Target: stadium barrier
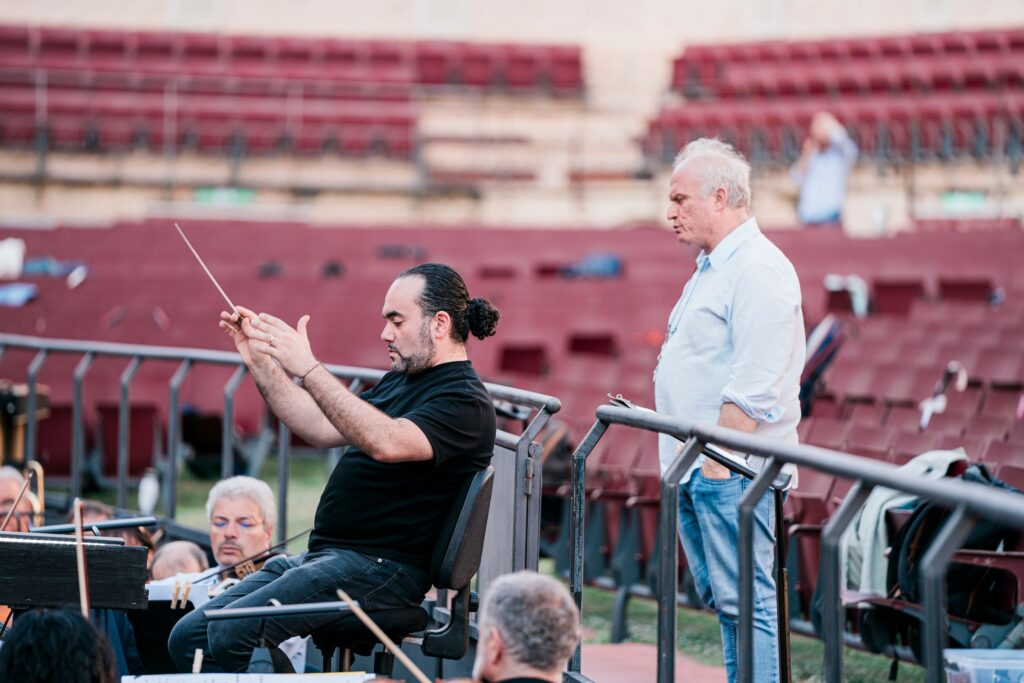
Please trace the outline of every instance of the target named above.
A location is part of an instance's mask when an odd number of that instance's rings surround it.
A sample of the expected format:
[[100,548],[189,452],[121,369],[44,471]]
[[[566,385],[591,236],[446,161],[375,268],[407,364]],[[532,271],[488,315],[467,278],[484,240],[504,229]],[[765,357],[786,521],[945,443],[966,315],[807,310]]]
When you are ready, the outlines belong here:
[[[678,544],[678,488],[683,475],[707,447],[715,446],[768,458],[741,500],[739,527],[739,613],[737,671],[738,681],[756,681],[753,669],[753,507],[778,478],[784,464],[792,464],[855,481],[852,490],[824,528],[821,552],[825,681],[830,683],[844,681],[843,643],[844,607],[841,597],[840,538],[873,489],[883,487],[909,493],[947,508],[952,512],[920,563],[924,613],[924,665],[927,682],[944,681],[943,652],[948,626],[943,580],[952,557],[978,522],[987,520],[1024,530],[1024,497],[952,478],[936,480],[898,472],[895,465],[827,449],[775,441],[711,425],[632,408],[601,406],[596,411],[596,421],[574,454],[570,546],[571,563],[570,589],[582,609],[585,460],[612,424],[674,436],[686,445],[662,475],[658,535],[660,544]],[[658,683],[672,683],[675,679],[676,620],[678,585],[678,553],[663,550],[659,557],[657,589],[658,619]],[[581,664],[579,650],[570,661],[569,672],[579,673]]]
[[[191,372],[202,366],[225,366],[237,368],[224,386],[222,476],[233,474],[233,434],[234,396],[247,372],[238,355],[232,352],[72,340],[49,339],[0,333],[0,357],[8,349],[36,351],[27,368],[25,459],[35,460],[38,437],[39,373],[49,358],[56,354],[81,355],[73,375],[71,495],[81,496],[86,457],[83,388],[89,368],[99,356],[127,358],[128,363],[120,378],[117,486],[118,507],[125,508],[128,483],[128,425],[130,384],[140,365],[148,361],[180,362],[168,383],[167,434],[166,454],[178,453],[181,446],[181,423],[180,389]],[[562,408],[557,398],[506,386],[485,384],[494,400],[528,409],[530,417],[519,435],[499,429],[494,450],[495,485],[477,587],[481,594],[495,577],[522,569],[538,569],[539,547],[541,446],[533,441],[551,417]],[[287,496],[291,433],[282,423],[278,435],[278,518],[276,527],[279,540],[287,539]],[[163,512],[168,519],[175,519],[177,504],[177,480],[173,457],[167,455],[161,468]],[[352,391],[375,384],[385,372],[378,370],[328,364],[327,369],[339,379],[348,381]]]

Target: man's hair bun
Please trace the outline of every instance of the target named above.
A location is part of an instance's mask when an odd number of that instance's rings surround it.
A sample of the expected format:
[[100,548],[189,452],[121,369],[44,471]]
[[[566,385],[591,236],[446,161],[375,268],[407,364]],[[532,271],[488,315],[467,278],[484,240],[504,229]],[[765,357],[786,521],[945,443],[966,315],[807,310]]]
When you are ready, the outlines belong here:
[[495,334],[497,324],[500,318],[500,313],[490,302],[481,298],[474,298],[469,301],[467,313],[467,320],[470,332],[480,340]]

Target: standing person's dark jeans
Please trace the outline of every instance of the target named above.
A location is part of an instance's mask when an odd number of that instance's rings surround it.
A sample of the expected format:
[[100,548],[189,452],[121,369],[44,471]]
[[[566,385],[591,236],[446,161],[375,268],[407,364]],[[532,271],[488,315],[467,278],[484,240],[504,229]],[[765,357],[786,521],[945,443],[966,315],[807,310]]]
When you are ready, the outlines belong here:
[[[341,587],[366,610],[418,606],[431,585],[428,576],[418,567],[343,549],[326,549],[300,556],[278,557],[269,560],[261,570],[249,576],[239,584],[186,616],[174,627],[168,642],[169,653],[180,671],[190,671],[195,650],[200,647],[204,652],[204,671],[242,672],[246,670],[253,649],[258,646],[261,632],[259,620],[244,619],[211,621],[206,618],[205,611],[226,608],[266,606],[272,597],[285,604],[337,600],[336,590]],[[304,635],[338,618],[338,614],[313,614],[265,621],[267,646],[274,646],[298,634]],[[281,651],[271,651],[276,662],[286,659]]]

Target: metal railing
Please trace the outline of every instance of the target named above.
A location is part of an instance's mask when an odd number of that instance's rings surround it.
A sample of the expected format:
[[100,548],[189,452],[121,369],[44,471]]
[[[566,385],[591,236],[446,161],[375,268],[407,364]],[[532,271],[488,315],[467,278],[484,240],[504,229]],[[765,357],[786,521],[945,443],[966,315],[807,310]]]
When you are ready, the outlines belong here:
[[[610,425],[620,425],[670,435],[686,445],[662,475],[657,538],[661,548],[658,570],[658,683],[674,683],[678,578],[678,501],[680,480],[709,444],[768,459],[740,500],[739,527],[739,613],[737,659],[737,681],[756,681],[753,669],[753,571],[754,506],[779,475],[784,464],[793,464],[854,481],[855,485],[825,526],[822,540],[820,577],[823,599],[824,674],[829,683],[844,681],[843,642],[844,607],[840,595],[841,560],[840,538],[875,487],[895,489],[936,503],[952,511],[920,562],[925,612],[923,642],[926,680],[937,683],[944,680],[943,656],[948,620],[945,602],[944,579],[949,562],[980,519],[1024,530],[1024,497],[961,480],[929,478],[902,473],[894,465],[817,447],[778,442],[708,424],[673,418],[646,410],[601,406],[596,411],[597,420],[573,455],[573,480],[570,523],[571,589],[578,606],[582,607],[585,462]],[[580,655],[577,651],[570,663],[569,672],[580,672]]]
[[[223,389],[222,476],[230,476],[234,468],[234,438],[232,431],[235,395],[247,372],[236,352],[41,338],[0,333],[0,358],[8,348],[36,351],[27,368],[25,460],[35,460],[38,441],[39,374],[49,358],[56,354],[81,355],[73,375],[71,490],[73,497],[81,495],[86,456],[83,388],[89,368],[98,357],[127,358],[128,363],[120,378],[117,461],[117,506],[127,508],[130,385],[140,366],[147,361],[177,361],[179,365],[168,383],[167,435],[162,490],[163,512],[168,519],[175,519],[177,504],[177,482],[175,456],[181,447],[180,396],[182,385],[195,367],[205,365],[236,367]],[[498,431],[495,452],[512,452],[515,462],[494,464],[505,475],[506,481],[496,480],[496,489],[505,484],[508,509],[492,506],[495,524],[502,524],[513,540],[514,552],[485,563],[492,576],[524,568],[536,569],[538,551],[540,483],[540,449],[534,440],[552,415],[560,410],[561,404],[556,398],[507,386],[485,384],[493,399],[532,409],[521,435]],[[287,491],[290,454],[290,431],[282,422],[278,432],[278,542],[287,538]],[[346,380],[353,391],[375,384],[385,373],[380,370],[328,364],[327,369],[339,379]],[[510,547],[507,535],[503,545]]]

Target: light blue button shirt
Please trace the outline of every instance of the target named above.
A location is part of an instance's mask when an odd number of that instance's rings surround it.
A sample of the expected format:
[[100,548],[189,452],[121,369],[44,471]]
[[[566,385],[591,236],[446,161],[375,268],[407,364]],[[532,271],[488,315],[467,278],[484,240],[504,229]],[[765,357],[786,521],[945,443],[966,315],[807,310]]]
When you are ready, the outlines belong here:
[[833,133],[829,146],[813,155],[802,174],[795,164],[790,171],[791,180],[800,187],[797,214],[800,221],[804,223],[812,223],[839,219],[843,209],[849,174],[857,159],[859,149],[844,129],[840,127]]
[[[697,266],[670,315],[667,334],[655,373],[655,398],[658,412],[716,424],[723,403],[732,403],[757,422],[754,434],[796,443],[796,428],[800,419],[799,382],[805,359],[805,337],[801,306],[801,292],[796,272],[787,257],[762,234],[752,217],[733,230],[708,254],[702,251],[697,258]],[[674,459],[677,439],[659,434],[659,456],[663,472]]]

